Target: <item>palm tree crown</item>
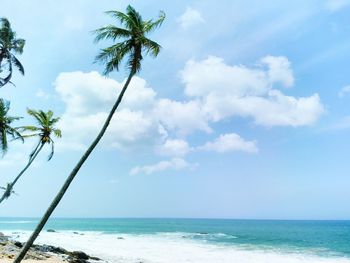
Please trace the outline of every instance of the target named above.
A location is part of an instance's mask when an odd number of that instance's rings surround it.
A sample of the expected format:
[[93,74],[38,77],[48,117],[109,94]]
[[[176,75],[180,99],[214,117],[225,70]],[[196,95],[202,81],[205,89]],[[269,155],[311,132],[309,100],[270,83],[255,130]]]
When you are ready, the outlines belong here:
[[117,19],[125,27],[123,28],[117,27],[113,25],[109,25],[93,31],[97,35],[95,41],[105,40],[105,39],[114,41],[120,38],[124,40],[101,50],[100,54],[96,57],[96,62],[101,62],[106,64],[104,74],[106,75],[114,70],[118,70],[122,60],[127,56],[128,57],[127,66],[133,75],[134,74],[141,70],[141,62],[143,58],[142,53],[143,51],[155,57],[157,56],[162,46],[146,37],[146,34],[152,31],[163,23],[165,16],[164,12],[161,11],[157,20],[150,20],[144,21],[139,13],[134,8],[129,5],[126,10],[126,14],[118,11],[107,11],[106,13]]
[[15,54],[22,54],[25,43],[25,40],[20,38],[16,38],[16,33],[11,29],[11,25],[9,21],[5,18],[0,18],[0,71],[1,75],[0,76],[0,88],[9,82],[10,82],[12,76],[13,66],[14,66],[19,70],[22,75],[24,75],[24,68],[20,61],[16,58]]
[[21,139],[23,142],[23,138],[21,134],[19,133],[18,128],[14,128],[10,125],[15,121],[21,119],[21,117],[18,117],[8,116],[8,114],[10,107],[10,102],[5,100],[1,98],[0,101],[0,151],[3,155],[7,152],[8,146],[8,135],[14,139]]
[[31,165],[46,144],[51,144],[51,152],[48,158],[49,161],[53,157],[54,151],[54,142],[51,136],[53,134],[57,137],[61,137],[61,131],[53,126],[59,121],[59,118],[54,118],[52,111],[45,112],[41,110],[37,111],[36,110],[28,109],[27,111],[29,115],[33,116],[37,122],[39,126],[23,126],[19,128],[22,131],[29,131],[34,133],[27,135],[22,135],[22,138],[33,137],[39,137],[39,141],[37,145],[34,150],[30,154],[28,162],[26,165],[11,183],[8,183],[6,187],[0,187],[4,192],[0,199],[0,203],[9,198],[13,191],[14,186]]
[[21,127],[23,131],[29,131],[34,133],[27,135],[23,135],[23,137],[39,137],[39,143],[35,150],[31,153],[30,158],[34,156],[38,149],[39,149],[40,145],[51,144],[51,152],[48,158],[49,161],[54,153],[54,142],[51,136],[52,134],[58,138],[62,137],[61,130],[55,128],[56,123],[58,122],[60,118],[53,118],[53,112],[50,110],[46,112],[39,110],[37,111],[32,109],[28,109],[27,112],[30,115],[34,117],[37,122],[38,126],[25,126]]

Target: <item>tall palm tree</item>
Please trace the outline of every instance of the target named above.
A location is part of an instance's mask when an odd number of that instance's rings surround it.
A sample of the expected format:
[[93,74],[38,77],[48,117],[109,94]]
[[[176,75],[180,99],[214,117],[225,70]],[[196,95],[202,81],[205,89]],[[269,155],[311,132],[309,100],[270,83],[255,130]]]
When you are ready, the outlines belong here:
[[0,199],[0,204],[6,199],[10,197],[11,193],[13,193],[13,188],[14,186],[20,178],[30,166],[46,144],[51,145],[51,151],[48,158],[48,162],[53,157],[54,151],[54,142],[52,138],[52,134],[59,139],[62,135],[60,130],[55,127],[60,118],[54,118],[51,110],[45,112],[41,110],[37,111],[36,110],[28,109],[27,112],[30,115],[36,120],[38,126],[24,126],[19,128],[23,131],[29,131],[34,133],[27,135],[22,135],[22,138],[34,137],[38,137],[39,139],[38,143],[34,149],[29,156],[29,159],[27,164],[17,176],[12,183],[8,183],[6,187],[3,187],[4,191],[3,195]]
[[20,38],[16,38],[16,32],[12,30],[10,22],[5,18],[0,18],[0,88],[6,84],[10,82],[12,75],[13,70],[13,66],[19,70],[22,75],[24,75],[24,68],[20,61],[16,58],[15,54],[22,54],[25,43],[25,40]]
[[70,174],[38,224],[36,228],[13,263],[19,263],[23,258],[45,225],[50,216],[64,195],[71,183],[82,166],[88,158],[105,133],[115,112],[118,107],[129,84],[132,78],[141,68],[141,62],[143,58],[142,53],[150,54],[156,57],[161,49],[160,45],[146,37],[147,34],[161,25],[165,18],[165,14],[161,12],[157,20],[148,20],[144,21],[139,13],[133,7],[128,6],[125,13],[117,11],[110,11],[106,12],[121,23],[125,27],[122,28],[111,25],[96,30],[96,42],[105,39],[114,41],[120,38],[124,40],[102,50],[100,54],[96,57],[96,61],[100,61],[106,64],[104,74],[108,74],[115,69],[118,70],[122,61],[127,57],[127,67],[130,71],[127,79],[101,130],[93,142],[88,148]]
[[14,140],[19,139],[23,141],[24,141],[23,136],[19,133],[18,128],[16,128],[12,127],[11,124],[15,121],[16,121],[22,118],[20,117],[7,116],[10,109],[10,102],[0,98],[0,151],[2,154],[2,156],[4,156],[8,149],[8,136],[9,136]]

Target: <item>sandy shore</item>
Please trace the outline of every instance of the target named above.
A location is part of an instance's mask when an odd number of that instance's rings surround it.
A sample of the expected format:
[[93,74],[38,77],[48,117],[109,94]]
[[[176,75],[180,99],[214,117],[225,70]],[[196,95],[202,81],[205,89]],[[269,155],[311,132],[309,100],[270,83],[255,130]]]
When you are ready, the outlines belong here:
[[[51,258],[44,260],[31,260],[33,259],[28,260],[24,260],[21,262],[26,263],[40,263],[38,262],[47,263],[67,263],[56,257],[51,257]],[[13,263],[13,259],[4,259],[0,258],[0,262],[3,263]]]
[[[26,260],[21,261],[24,263],[36,263],[40,262],[45,263],[63,263],[72,262],[87,263],[91,260],[99,261],[101,259],[94,257],[90,256],[85,253],[81,251],[68,251],[63,248],[59,247],[44,245],[33,245],[28,252],[26,256]],[[0,232],[0,263],[13,263],[14,258],[19,254],[22,248],[24,243],[17,241],[13,240],[7,236]]]

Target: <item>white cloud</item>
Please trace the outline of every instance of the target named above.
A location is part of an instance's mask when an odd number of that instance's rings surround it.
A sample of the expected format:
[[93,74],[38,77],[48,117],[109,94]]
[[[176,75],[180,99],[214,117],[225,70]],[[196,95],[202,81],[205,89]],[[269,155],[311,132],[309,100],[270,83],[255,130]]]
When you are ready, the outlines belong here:
[[275,83],[279,82],[283,84],[285,87],[289,87],[293,86],[294,82],[294,79],[293,74],[291,68],[290,69],[291,64],[287,58],[282,56],[277,57],[273,56],[267,56],[261,59],[262,63],[267,65],[268,67],[268,75],[270,83]]
[[181,74],[185,87],[185,94],[196,99],[201,101],[201,106],[205,113],[207,120],[214,121],[219,121],[233,116],[250,117],[254,119],[256,124],[267,126],[296,126],[309,125],[315,122],[325,110],[320,101],[318,94],[307,97],[296,98],[291,96],[287,96],[273,87],[278,83],[283,87],[289,87],[294,84],[294,79],[288,59],[284,57],[275,57],[269,56],[265,57],[260,60],[268,68],[260,67],[249,68],[241,65],[228,66],[221,58],[211,56],[204,60],[199,62],[191,60],[186,65]]
[[350,5],[350,0],[327,0],[326,3],[326,9],[327,9],[332,12],[335,12],[349,5]]
[[[62,130],[63,137],[57,144],[59,148],[78,150],[84,149],[89,142],[97,135],[121,89],[123,84],[111,79],[106,78],[95,72],[86,73],[80,72],[70,72],[68,73],[61,73],[55,81],[56,90],[66,105],[66,109],[62,117],[59,125]],[[113,118],[104,139],[104,145],[120,148],[127,146],[140,144],[157,139],[162,137],[162,132],[157,121],[151,113],[153,109],[155,96],[156,94],[151,88],[147,87],[146,83],[142,78],[134,77],[126,93],[120,108]]]
[[175,156],[183,156],[185,155],[191,150],[187,141],[180,139],[167,139],[165,142],[165,143],[158,147],[158,153],[162,155]]
[[196,130],[204,131],[208,133],[212,131],[209,126],[206,114],[203,110],[200,102],[192,100],[187,102],[183,102],[173,101],[169,99],[160,99],[157,104],[155,108],[155,113],[154,113],[162,124],[169,129],[177,131],[179,135],[186,135]]
[[192,8],[188,7],[184,13],[179,17],[178,22],[180,23],[181,27],[185,28],[185,29],[195,25],[197,25],[201,23],[204,23],[205,21],[202,16],[200,12]]
[[234,133],[229,133],[231,134],[224,134],[217,138],[212,142],[208,142],[204,145],[200,147],[198,147],[199,150],[214,151],[221,153],[236,151],[242,151],[247,152],[254,153],[258,152],[258,147],[257,149],[256,141],[247,141],[242,138],[238,135]]
[[[115,80],[101,76],[98,72],[85,73],[80,71],[75,72],[60,73],[55,82],[56,90],[66,104],[67,108],[66,111],[72,114],[84,114],[92,112],[96,112],[105,110],[114,103],[122,88],[123,84]],[[134,77],[128,89],[121,105],[121,107],[127,107],[135,109],[145,108],[152,105],[156,94],[153,89],[149,88],[144,80],[138,77]]]
[[151,174],[161,172],[163,172],[167,170],[180,170],[189,168],[193,168],[197,165],[191,164],[184,160],[185,159],[178,158],[174,158],[168,161],[161,161],[155,164],[151,165],[141,166],[137,166],[131,169],[130,171],[130,175],[145,174]]
[[350,92],[350,85],[346,85],[348,86],[345,86],[339,91],[338,96],[341,98],[343,98],[346,94]]
[[225,64],[222,58],[210,56],[206,59],[198,62],[193,60],[187,62],[183,71],[181,71],[181,76],[185,85],[185,95],[192,97],[202,97],[214,92],[217,94],[225,94],[229,93],[238,96],[243,96],[247,94],[256,95],[264,94],[268,87],[268,79],[265,71],[254,69],[250,69],[242,65],[236,66],[229,66]]
[[[266,126],[296,126],[309,125],[318,120],[324,109],[317,94],[306,97],[299,97],[287,96],[275,87],[291,87],[294,83],[294,78],[288,58],[267,56],[259,60],[256,66],[252,67],[241,65],[228,65],[220,58],[211,56],[202,61],[189,60],[181,72],[181,76],[185,85],[184,90],[189,99],[182,101],[177,101],[165,98],[157,98],[156,92],[147,85],[146,81],[138,77],[134,77],[117,112],[113,118],[103,140],[102,146],[123,149],[131,149],[145,146],[155,150],[158,154],[179,157],[184,156],[192,150],[185,137],[190,134],[197,131],[208,133],[213,131],[211,124],[234,117],[248,117],[253,119],[256,124]],[[65,149],[82,150],[96,136],[105,120],[122,87],[123,83],[102,76],[96,72],[85,73],[81,72],[60,73],[55,82],[56,90],[66,106],[59,125],[63,133],[63,138],[57,141],[58,149]],[[257,151],[255,141],[245,141],[236,134],[225,134],[216,140],[198,148],[220,152],[234,150]],[[174,167],[174,158],[173,162],[165,161],[155,166],[137,167],[149,171],[165,167]]]

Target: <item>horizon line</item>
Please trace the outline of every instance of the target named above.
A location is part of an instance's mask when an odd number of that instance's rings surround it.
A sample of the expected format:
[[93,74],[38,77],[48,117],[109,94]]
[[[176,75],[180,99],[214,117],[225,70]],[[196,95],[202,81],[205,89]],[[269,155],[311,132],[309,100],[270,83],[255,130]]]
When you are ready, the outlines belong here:
[[[230,218],[200,217],[73,217],[58,216],[50,218],[50,220],[55,219],[111,219],[132,219],[130,220],[138,219],[142,219],[169,220],[224,220],[241,221],[239,220],[246,221],[350,221],[350,219],[296,219],[274,218]],[[0,219],[39,219],[42,217],[20,216],[0,216]]]

